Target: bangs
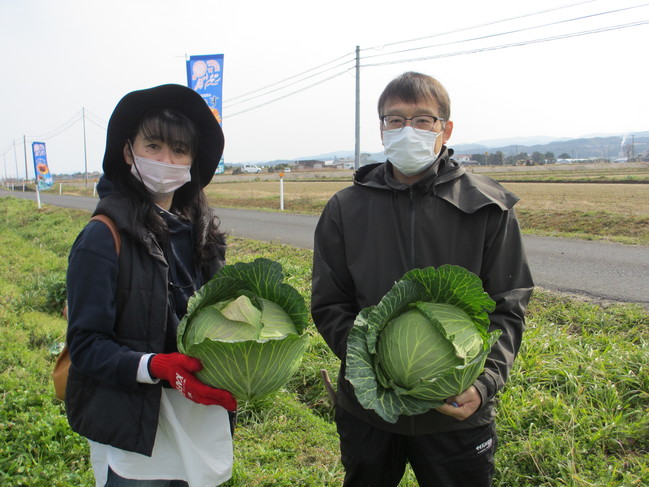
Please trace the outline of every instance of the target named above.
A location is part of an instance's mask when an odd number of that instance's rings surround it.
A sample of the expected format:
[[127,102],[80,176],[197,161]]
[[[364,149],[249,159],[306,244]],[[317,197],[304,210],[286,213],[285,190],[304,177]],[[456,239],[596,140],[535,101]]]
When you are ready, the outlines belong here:
[[185,149],[195,158],[198,146],[198,137],[197,130],[193,122],[179,112],[169,109],[163,110],[156,110],[149,112],[142,118],[138,131],[146,138],[159,140],[171,146]]

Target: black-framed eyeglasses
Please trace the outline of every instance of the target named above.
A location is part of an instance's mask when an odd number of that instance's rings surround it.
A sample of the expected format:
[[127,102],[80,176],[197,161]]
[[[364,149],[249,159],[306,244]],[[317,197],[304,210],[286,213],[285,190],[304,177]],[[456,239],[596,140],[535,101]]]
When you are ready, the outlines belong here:
[[401,130],[406,126],[406,122],[410,121],[412,127],[416,130],[424,132],[433,131],[438,121],[442,123],[442,128],[445,119],[428,115],[419,115],[409,118],[398,115],[391,115],[390,114],[381,116],[381,126],[383,130]]

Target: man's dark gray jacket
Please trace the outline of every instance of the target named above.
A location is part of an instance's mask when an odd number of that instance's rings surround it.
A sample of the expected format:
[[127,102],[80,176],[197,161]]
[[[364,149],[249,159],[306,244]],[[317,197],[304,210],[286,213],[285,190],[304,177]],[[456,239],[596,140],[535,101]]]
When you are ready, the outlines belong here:
[[[328,345],[342,361],[338,382],[338,405],[363,420],[381,429],[403,434],[416,435],[476,427],[491,422],[494,414],[494,396],[504,385],[521,342],[526,308],[533,289],[533,283],[524,250],[518,222],[513,208],[518,198],[492,179],[470,173],[450,158],[452,151],[444,148],[437,161],[418,182],[411,186],[400,183],[392,177],[392,166],[389,162],[365,166],[356,172],[353,185],[340,191],[330,199],[320,218],[315,232],[312,301],[312,313],[316,326]],[[375,412],[364,409],[355,398],[353,387],[345,378],[345,360],[347,336],[359,310],[378,303],[383,296],[408,270],[444,264],[462,266],[480,277],[485,290],[496,303],[495,311],[490,314],[490,330],[501,329],[502,335],[488,357],[484,371],[475,384],[482,398],[482,407],[466,421],[459,421],[434,410],[415,416],[401,416],[395,425],[384,421]]]

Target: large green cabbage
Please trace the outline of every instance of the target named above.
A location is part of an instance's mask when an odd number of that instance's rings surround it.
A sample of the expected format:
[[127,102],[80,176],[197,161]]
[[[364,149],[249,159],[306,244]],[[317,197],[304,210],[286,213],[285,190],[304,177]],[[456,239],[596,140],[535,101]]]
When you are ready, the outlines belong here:
[[400,415],[417,415],[442,405],[444,400],[465,391],[482,372],[489,351],[500,335],[500,329],[489,333],[489,312],[494,311],[495,303],[484,291],[480,278],[460,266],[445,265],[438,268],[415,269],[405,274],[382,299],[377,305],[363,309],[357,317],[348,337],[346,365],[346,377],[353,385],[356,396],[363,407],[373,410],[388,422],[395,423]]
[[308,335],[303,333],[309,322],[309,315],[304,300],[297,290],[283,282],[283,271],[280,263],[264,259],[258,259],[250,263],[240,263],[225,266],[189,300],[187,313],[180,322],[178,329],[178,350],[183,353],[201,360],[204,368],[196,374],[203,383],[229,391],[240,401],[254,400],[274,392],[281,388],[297,370],[308,343]]

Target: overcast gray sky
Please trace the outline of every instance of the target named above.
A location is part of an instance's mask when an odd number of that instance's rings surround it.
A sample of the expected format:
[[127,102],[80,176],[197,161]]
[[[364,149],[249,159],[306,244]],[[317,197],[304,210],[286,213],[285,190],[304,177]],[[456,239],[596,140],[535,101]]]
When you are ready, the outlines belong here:
[[224,53],[223,86],[223,126],[226,137],[225,161],[229,163],[310,156],[332,151],[354,149],[355,46],[361,47],[361,151],[381,152],[376,105],[380,92],[391,79],[409,69],[438,77],[450,92],[455,129],[449,145],[505,138],[537,136],[574,137],[597,134],[623,134],[649,130],[646,51],[649,44],[649,4],[641,0],[474,0],[434,1],[331,0],[327,2],[247,0],[110,0],[0,0],[0,39],[3,75],[0,80],[0,153],[3,157],[3,177],[25,176],[23,140],[27,142],[29,174],[32,178],[31,141],[45,141],[51,173],[84,171],[85,161],[81,109],[86,111],[87,170],[101,170],[106,124],[117,101],[130,91],[166,83],[186,84],[185,56]]

